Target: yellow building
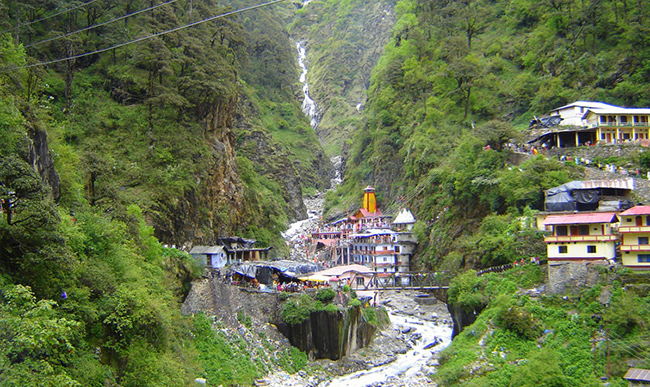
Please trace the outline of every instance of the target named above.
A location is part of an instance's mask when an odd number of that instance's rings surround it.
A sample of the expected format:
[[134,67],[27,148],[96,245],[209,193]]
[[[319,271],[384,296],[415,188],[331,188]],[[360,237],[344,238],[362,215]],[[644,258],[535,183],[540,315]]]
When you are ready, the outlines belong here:
[[621,240],[620,248],[623,265],[634,269],[650,269],[650,206],[636,206],[625,211],[620,214],[621,222],[619,229]]
[[595,213],[582,213],[559,215],[550,215],[545,219],[544,223],[551,234],[545,238],[549,263],[560,261],[580,261],[584,262],[601,261],[612,262],[616,256],[616,244],[618,237],[614,232],[613,225],[619,221],[615,212],[597,212]]
[[644,140],[650,139],[650,108],[627,108],[612,106],[603,108],[588,109],[583,117],[583,121],[588,130],[595,130],[596,141],[600,143],[613,143]]
[[552,110],[549,116],[531,121],[531,125],[540,125],[544,132],[535,134],[537,137],[528,143],[537,142],[539,146],[561,148],[600,144],[614,144],[624,142],[634,142],[645,143],[650,142],[650,108],[627,108],[598,102],[584,101],[577,101],[571,104]]

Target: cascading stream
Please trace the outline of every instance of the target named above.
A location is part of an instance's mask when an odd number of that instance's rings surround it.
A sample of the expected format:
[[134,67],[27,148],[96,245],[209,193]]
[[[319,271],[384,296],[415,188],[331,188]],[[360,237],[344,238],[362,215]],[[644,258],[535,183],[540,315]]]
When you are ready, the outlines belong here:
[[[320,109],[315,102],[309,95],[309,85],[306,78],[308,70],[305,62],[306,56],[306,49],[303,44],[303,42],[297,42],[296,46],[298,53],[298,62],[301,72],[299,79],[303,86],[302,87],[304,99],[303,98],[302,108],[303,112],[310,118],[310,125],[315,130],[319,125],[321,113]],[[302,4],[308,3],[306,2]]]

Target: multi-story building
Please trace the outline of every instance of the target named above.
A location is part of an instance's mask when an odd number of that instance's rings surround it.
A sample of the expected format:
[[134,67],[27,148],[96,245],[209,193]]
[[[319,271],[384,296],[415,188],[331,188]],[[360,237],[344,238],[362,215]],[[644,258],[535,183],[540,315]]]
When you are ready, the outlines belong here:
[[[650,108],[629,108],[606,104],[600,102],[578,101],[571,104],[552,110],[548,118],[560,117],[551,121],[553,125],[543,125],[543,133],[536,133],[537,137],[530,143],[537,142],[547,148],[554,147],[562,148],[586,145],[607,144],[636,141],[644,141],[650,139]],[[543,118],[534,120],[531,122],[550,122]]]
[[343,265],[358,264],[368,266],[373,272],[389,274],[409,271],[411,258],[415,250],[416,242],[412,232],[415,219],[411,212],[405,209],[400,212],[393,222],[390,221],[391,216],[383,215],[377,206],[373,187],[366,187],[364,191],[363,207],[347,217],[321,227],[311,233],[311,241],[314,248],[329,249],[331,263]]
[[601,261],[611,263],[616,259],[616,245],[619,238],[615,231],[615,226],[618,220],[615,212],[602,212],[598,213],[583,213],[556,215],[547,216],[544,223],[551,233],[544,238],[547,245],[547,253],[549,264],[560,261],[575,261],[590,262]]
[[621,223],[619,227],[619,233],[621,238],[620,249],[622,261],[622,265],[635,269],[650,269],[650,206],[636,206],[620,213]]

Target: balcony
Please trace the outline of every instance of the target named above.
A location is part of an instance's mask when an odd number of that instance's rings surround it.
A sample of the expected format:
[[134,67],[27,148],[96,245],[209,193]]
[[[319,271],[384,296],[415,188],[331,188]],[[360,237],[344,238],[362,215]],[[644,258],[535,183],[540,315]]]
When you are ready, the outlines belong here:
[[650,226],[619,226],[618,231],[619,229],[619,233],[650,233]]
[[602,127],[606,128],[625,127],[647,128],[650,127],[650,123],[646,122],[593,122],[586,124],[587,128],[593,128]]
[[622,251],[635,252],[650,252],[650,244],[645,244],[647,245],[620,245],[620,250]]
[[617,235],[586,235],[582,236],[548,236],[543,240],[547,243],[559,243],[582,242],[607,242],[616,241],[619,239]]

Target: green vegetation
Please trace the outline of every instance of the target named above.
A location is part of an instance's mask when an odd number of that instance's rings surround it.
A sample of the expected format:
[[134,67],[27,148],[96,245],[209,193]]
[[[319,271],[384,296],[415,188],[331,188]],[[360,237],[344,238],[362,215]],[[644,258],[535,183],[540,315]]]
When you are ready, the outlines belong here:
[[[204,374],[211,385],[252,384],[252,378],[269,373],[271,363],[292,371],[305,367],[306,355],[287,349],[271,360],[260,348],[259,353],[242,349],[239,337],[220,338],[205,318],[191,319],[180,315],[180,304],[189,291],[190,282],[200,276],[201,270],[186,252],[164,246],[215,242],[216,237],[228,235],[256,238],[261,246],[275,246],[279,255],[287,250],[280,234],[297,210],[286,204],[303,189],[322,189],[323,151],[294,97],[296,75],[293,46],[273,9],[287,17],[292,7],[277,7],[217,20],[94,55],[28,68],[22,66],[78,55],[167,30],[249,4],[244,1],[221,6],[211,1],[176,2],[81,33],[67,34],[153,5],[140,0],[78,6],[58,17],[47,17],[71,6],[65,2],[7,1],[0,6],[0,230],[0,369],[2,385],[101,386],[181,386],[191,384],[194,378]],[[250,316],[241,316],[243,326],[251,327]]]
[[[402,198],[424,224],[418,227],[419,240],[424,249],[420,264],[432,269],[458,270],[491,266],[543,254],[533,233],[523,238],[505,226],[531,210],[543,210],[543,190],[583,177],[580,167],[566,165],[541,156],[524,161],[513,158],[507,144],[521,142],[528,123],[534,115],[542,116],[552,109],[577,100],[593,100],[629,106],[650,106],[648,96],[640,91],[649,88],[647,73],[650,54],[638,31],[650,30],[650,23],[642,17],[644,5],[640,3],[622,5],[616,1],[589,3],[571,0],[558,3],[463,1],[433,2],[414,0],[402,0],[395,5],[397,17],[390,41],[373,72],[363,122],[352,135],[343,185],[329,197],[325,207],[329,215],[343,213],[358,204],[360,190],[369,183],[375,187],[382,211],[394,213]],[[526,246],[533,241],[534,251],[525,253],[511,244]],[[638,166],[644,159],[620,160]]]
[[[232,333],[225,329],[220,329],[205,315],[201,314],[194,317],[194,326],[195,342],[197,347],[200,351],[199,360],[203,367],[206,378],[210,385],[252,385],[256,379],[271,371],[270,366],[276,366],[292,373],[304,368],[307,364],[307,355],[293,347],[289,349],[283,348],[277,349],[275,343],[261,336],[263,346],[246,342],[243,335],[236,332]],[[278,351],[276,355],[272,355],[274,351]]]
[[307,293],[302,293],[298,295],[294,295],[287,297],[281,297],[283,300],[281,315],[284,321],[289,324],[299,324],[308,320],[310,316],[313,312],[320,311],[337,312],[340,310],[338,306],[331,302],[334,297],[335,293],[331,288],[320,289],[314,296]]
[[551,386],[600,385],[600,377],[607,373],[607,346],[610,346],[610,368],[612,385],[628,385],[619,378],[628,370],[623,359],[634,359],[642,369],[648,366],[645,355],[650,349],[644,342],[647,335],[647,296],[638,296],[622,289],[619,280],[628,277],[625,273],[602,273],[603,284],[585,290],[576,296],[531,296],[523,294],[523,290],[542,284],[544,276],[538,265],[527,265],[497,274],[488,274],[471,279],[471,272],[456,279],[450,289],[450,296],[454,293],[454,301],[470,306],[480,302],[487,304],[473,325],[467,327],[441,355],[441,368],[434,377],[442,385],[485,386],[505,386],[536,385]]
[[325,303],[328,302],[332,301],[332,299],[336,296],[336,292],[331,288],[327,287],[322,289],[318,290],[315,296],[316,300],[318,300]]

